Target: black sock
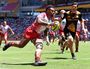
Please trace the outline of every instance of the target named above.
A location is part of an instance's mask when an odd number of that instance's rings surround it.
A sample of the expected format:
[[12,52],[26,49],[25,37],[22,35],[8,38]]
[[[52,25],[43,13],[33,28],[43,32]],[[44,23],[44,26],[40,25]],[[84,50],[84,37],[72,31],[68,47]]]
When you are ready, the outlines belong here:
[[60,45],[60,41],[59,40],[58,45]]
[[75,54],[73,53],[71,53],[72,57],[75,57]]

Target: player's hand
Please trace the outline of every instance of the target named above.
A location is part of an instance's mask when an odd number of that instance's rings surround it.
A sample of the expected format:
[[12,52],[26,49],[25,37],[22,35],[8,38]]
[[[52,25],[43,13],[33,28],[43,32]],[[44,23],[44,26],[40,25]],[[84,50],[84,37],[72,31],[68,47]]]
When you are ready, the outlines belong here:
[[48,23],[47,28],[50,28],[55,25],[52,23],[50,24],[49,25]]
[[13,35],[16,33],[12,32]]

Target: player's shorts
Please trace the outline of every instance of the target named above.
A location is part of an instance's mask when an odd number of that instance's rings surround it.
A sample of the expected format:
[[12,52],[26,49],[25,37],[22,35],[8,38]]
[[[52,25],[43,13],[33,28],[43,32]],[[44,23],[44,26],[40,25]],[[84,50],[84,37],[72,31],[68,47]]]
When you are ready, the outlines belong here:
[[59,29],[59,34],[61,37],[62,33],[64,33],[64,31]]
[[78,31],[77,30],[76,35],[80,36],[80,31]]
[[85,34],[83,35],[84,39],[87,39],[88,38],[87,34]]
[[51,37],[54,37],[55,36],[55,32],[54,31],[50,31],[49,33]]
[[2,39],[7,39],[7,33],[1,34],[3,33],[0,33],[0,37],[4,38]]
[[38,38],[40,38],[40,34],[39,34],[29,26],[30,27],[26,28],[26,30],[24,32],[24,36],[26,39],[30,39],[30,40]]
[[0,36],[4,37],[3,36],[5,35],[1,33],[0,32]]
[[69,31],[68,29],[64,29],[65,38],[66,40],[68,36],[72,36],[75,40],[75,37],[76,33],[74,32]]

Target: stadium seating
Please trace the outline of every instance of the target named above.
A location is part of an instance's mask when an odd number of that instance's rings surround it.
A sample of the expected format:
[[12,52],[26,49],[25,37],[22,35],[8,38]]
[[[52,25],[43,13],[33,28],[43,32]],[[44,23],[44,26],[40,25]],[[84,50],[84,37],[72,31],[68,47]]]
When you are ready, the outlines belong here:
[[[34,21],[35,17],[29,16],[31,17],[23,16],[21,17],[22,16],[18,16],[21,18],[13,19],[15,18],[8,18],[6,19],[8,23],[12,28],[14,30],[15,34],[12,38],[12,36],[9,36],[9,39],[21,39],[23,34],[22,34],[24,29],[30,25],[32,25],[30,24]],[[17,2],[20,0],[7,0],[6,6],[5,4],[3,8],[2,6],[2,10],[7,10],[11,11],[16,9],[17,8],[19,3]],[[23,4],[22,8],[24,6],[28,6],[35,5],[33,6],[39,5],[43,5],[44,3],[43,2],[39,2],[39,0],[35,0],[35,2],[32,1],[34,0],[25,0],[27,1],[23,0],[22,1],[21,5],[23,3],[27,4],[25,5]],[[88,19],[89,20],[87,24],[86,24],[88,28],[89,32],[90,32],[90,12],[88,11],[89,12],[85,11],[81,11],[82,15],[83,13],[83,18],[86,19]],[[71,4],[72,2],[73,1],[71,0],[66,1],[68,0],[56,0],[57,5],[56,3],[56,5],[60,6],[67,5]],[[78,2],[79,4],[86,3],[90,3],[90,0],[73,0],[74,1]],[[0,18],[0,22],[3,22],[3,19]]]
[[6,10],[4,11],[8,10],[11,11],[16,9],[17,8],[19,3],[18,4],[18,0],[7,0],[7,4],[1,8],[3,9],[1,10]]
[[7,0],[8,4],[15,3],[16,3],[20,0]]
[[[8,21],[8,25],[10,25],[10,26],[13,30],[15,32],[15,36],[14,34],[12,38],[12,36],[9,36],[10,41],[12,39],[16,40],[17,39],[21,39],[23,34],[22,34],[25,28],[26,28],[30,25],[32,25],[30,24],[34,21],[35,17],[24,17],[22,18],[15,19],[13,18],[6,18],[7,23]],[[3,22],[3,19],[0,19],[0,23]]]
[[[35,19],[35,17],[24,17],[22,18],[15,19],[13,18],[8,18],[6,19],[8,23],[11,27],[15,33],[15,35],[11,36],[9,36],[9,40],[20,40],[22,37],[24,29],[28,27],[28,26],[32,24],[32,23]],[[87,22],[89,23],[86,23],[87,26],[90,33],[90,21]],[[4,21],[2,20],[4,19],[0,19],[0,22]]]
[[12,4],[8,4],[1,9],[4,10],[12,10],[16,9],[16,8],[18,4],[19,3],[10,3]]

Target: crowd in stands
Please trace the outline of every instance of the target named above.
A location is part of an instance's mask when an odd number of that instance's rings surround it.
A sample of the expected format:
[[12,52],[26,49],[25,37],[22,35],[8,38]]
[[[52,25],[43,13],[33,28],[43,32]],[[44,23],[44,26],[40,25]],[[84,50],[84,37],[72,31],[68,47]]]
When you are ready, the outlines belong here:
[[90,0],[34,0],[34,3],[33,0],[22,0],[22,4],[21,2],[22,6],[38,6],[43,5],[43,6],[48,4],[59,5],[68,5],[72,3],[73,2],[78,2],[79,4],[90,3]]
[[[9,39],[12,40],[20,40],[22,38],[23,34],[21,33],[25,32],[23,30],[29,26],[29,24],[30,26],[33,21],[34,21],[35,17],[24,17],[20,18],[16,18],[18,19],[12,18],[8,18],[4,19],[8,22],[8,26],[9,24],[15,33],[14,35],[9,35]],[[90,33],[90,18],[89,20],[85,19],[87,20],[86,26],[87,25],[89,31]],[[89,15],[83,14],[84,19],[85,18],[89,16],[90,16],[90,13]],[[3,19],[0,18],[0,22],[3,22]]]
[[[14,40],[21,39],[23,34],[21,33],[25,32],[23,30],[29,26],[29,24],[30,26],[33,20],[34,22],[35,17],[31,18],[33,17],[24,17],[22,18],[16,18],[18,19],[12,18],[7,18],[5,19],[7,22],[9,26],[10,24],[10,26],[13,30],[15,33],[15,35],[9,35],[9,39],[11,40],[16,39]],[[2,23],[4,19],[1,19],[0,18],[0,23]]]
[[[35,17],[31,16],[32,17],[28,16],[29,17],[25,16],[27,17],[21,17],[16,19],[11,17],[12,18],[6,18],[6,20],[11,27],[15,33],[15,35],[11,35],[10,34],[9,39],[21,39],[23,34],[22,34],[24,29],[28,27],[26,26],[32,25],[30,24],[34,21]],[[88,29],[90,33],[90,10],[88,9],[84,10],[84,9],[81,10],[80,8],[80,12],[82,13],[83,18],[87,21],[86,24],[88,28]],[[4,19],[2,18],[0,18],[0,23],[3,22]],[[79,1],[80,0],[78,0],[78,1]],[[82,1],[83,0],[81,0],[81,1]]]

